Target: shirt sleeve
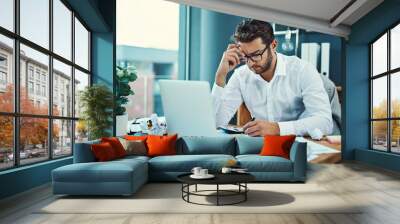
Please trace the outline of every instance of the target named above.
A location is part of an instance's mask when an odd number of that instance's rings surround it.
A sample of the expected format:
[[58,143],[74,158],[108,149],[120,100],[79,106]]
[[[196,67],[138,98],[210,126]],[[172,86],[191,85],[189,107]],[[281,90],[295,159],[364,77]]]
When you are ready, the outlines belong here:
[[303,136],[308,134],[318,128],[325,136],[331,134],[333,128],[332,113],[328,96],[325,90],[320,76],[316,69],[311,64],[307,64],[304,69],[298,81],[299,83],[304,106],[305,108],[304,112],[300,115],[298,120],[292,121],[278,122],[280,130],[280,135],[294,135]]
[[220,87],[214,83],[212,90],[212,95],[214,108],[215,112],[216,122],[216,126],[219,127],[226,126],[229,122],[243,101],[243,98],[240,89],[240,84],[239,75],[236,69],[235,71],[229,80],[225,87]]

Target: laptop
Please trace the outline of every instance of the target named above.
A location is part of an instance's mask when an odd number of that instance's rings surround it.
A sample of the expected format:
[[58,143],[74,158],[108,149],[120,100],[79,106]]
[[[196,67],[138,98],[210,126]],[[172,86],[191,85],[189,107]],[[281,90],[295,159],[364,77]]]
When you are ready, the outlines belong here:
[[178,133],[179,136],[215,136],[219,134],[216,127],[215,115],[213,107],[212,97],[210,93],[210,87],[208,82],[204,81],[194,81],[172,80],[160,80],[159,82],[164,115],[166,119],[168,133]]

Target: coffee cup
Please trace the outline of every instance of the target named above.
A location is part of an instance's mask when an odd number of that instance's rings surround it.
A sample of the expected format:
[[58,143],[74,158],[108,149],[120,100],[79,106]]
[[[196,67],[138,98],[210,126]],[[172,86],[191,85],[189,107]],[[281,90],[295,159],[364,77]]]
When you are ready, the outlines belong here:
[[231,168],[227,167],[222,167],[222,168],[221,172],[224,173],[229,173],[233,170]]
[[208,169],[201,169],[200,172],[200,176],[207,176],[208,174]]
[[191,172],[195,175],[199,176],[200,175],[201,175],[200,171],[202,170],[202,167],[196,167],[192,168]]

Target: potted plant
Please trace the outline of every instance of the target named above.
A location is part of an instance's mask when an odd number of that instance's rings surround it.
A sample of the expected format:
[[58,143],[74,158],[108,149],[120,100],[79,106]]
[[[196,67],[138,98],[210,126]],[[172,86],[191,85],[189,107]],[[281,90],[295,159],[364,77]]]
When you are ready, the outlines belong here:
[[116,135],[119,136],[123,135],[127,133],[128,118],[128,114],[126,112],[126,108],[123,106],[128,103],[128,95],[135,95],[131,88],[129,84],[137,79],[137,72],[135,66],[130,66],[125,68],[117,66],[117,72],[115,90],[115,103],[116,125]]
[[82,112],[81,117],[84,121],[84,123],[87,127],[88,131],[88,136],[89,140],[97,139],[102,137],[111,136],[110,127],[112,127],[113,105],[113,95],[111,90],[107,86],[100,84],[96,84],[85,88],[80,94],[80,107],[82,108]]

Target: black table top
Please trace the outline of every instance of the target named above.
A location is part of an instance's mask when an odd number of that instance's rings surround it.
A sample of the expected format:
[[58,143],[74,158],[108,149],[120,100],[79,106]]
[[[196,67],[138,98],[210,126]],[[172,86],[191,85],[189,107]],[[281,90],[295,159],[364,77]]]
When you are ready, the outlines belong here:
[[194,179],[189,176],[193,173],[188,173],[186,174],[178,175],[177,180],[183,183],[190,184],[227,184],[246,183],[251,182],[255,180],[254,176],[248,173],[229,173],[225,174],[221,173],[214,173],[212,174],[216,177],[209,179]]

